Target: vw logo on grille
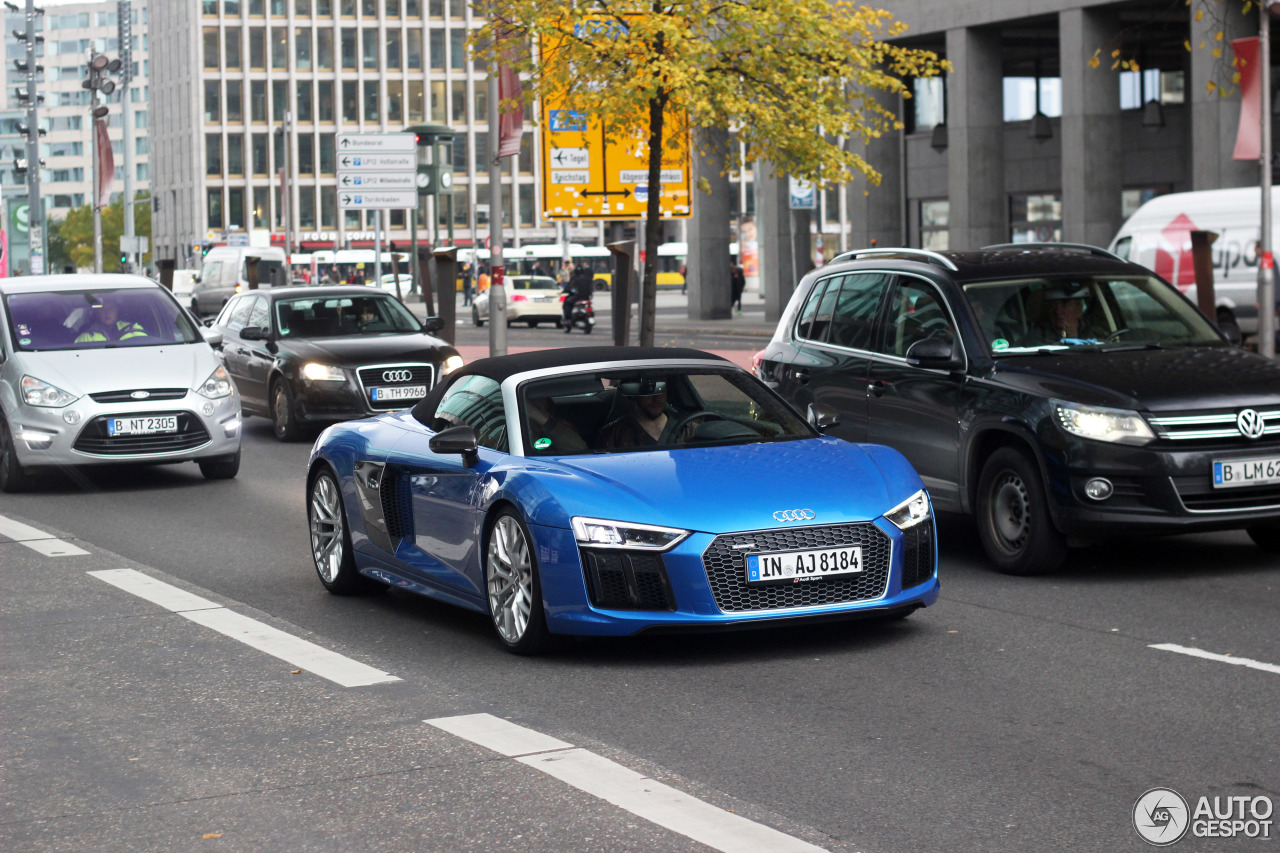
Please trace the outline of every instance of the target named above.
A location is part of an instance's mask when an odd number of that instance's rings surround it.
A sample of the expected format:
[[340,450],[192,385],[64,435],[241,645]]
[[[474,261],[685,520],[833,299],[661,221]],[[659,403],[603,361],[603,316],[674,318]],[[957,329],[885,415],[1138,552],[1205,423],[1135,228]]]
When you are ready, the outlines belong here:
[[773,518],[777,521],[781,522],[804,521],[816,519],[816,514],[810,509],[794,509],[792,510],[778,511],[773,513]]
[[1257,439],[1263,435],[1265,428],[1264,418],[1253,409],[1244,409],[1238,415],[1236,421],[1238,429],[1242,435],[1251,439]]
[[399,370],[387,370],[383,371],[382,376],[383,381],[388,382],[407,382],[411,380],[412,376],[412,371],[407,369]]
[[133,392],[129,395],[134,399],[145,399],[150,397],[150,392],[145,390],[138,390]]

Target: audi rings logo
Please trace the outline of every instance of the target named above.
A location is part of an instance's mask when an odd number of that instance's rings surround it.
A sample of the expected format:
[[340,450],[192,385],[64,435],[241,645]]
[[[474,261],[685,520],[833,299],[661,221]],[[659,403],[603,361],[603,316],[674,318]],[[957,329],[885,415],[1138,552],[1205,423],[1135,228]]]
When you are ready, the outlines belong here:
[[790,522],[815,520],[816,514],[810,509],[794,509],[774,512],[772,517],[779,522]]
[[1236,421],[1238,429],[1243,436],[1252,439],[1257,439],[1263,435],[1265,428],[1264,418],[1256,410],[1250,409],[1244,409],[1238,415]]
[[383,371],[382,376],[383,381],[388,383],[409,382],[412,378],[412,371],[407,369],[401,369],[397,370],[387,370]]

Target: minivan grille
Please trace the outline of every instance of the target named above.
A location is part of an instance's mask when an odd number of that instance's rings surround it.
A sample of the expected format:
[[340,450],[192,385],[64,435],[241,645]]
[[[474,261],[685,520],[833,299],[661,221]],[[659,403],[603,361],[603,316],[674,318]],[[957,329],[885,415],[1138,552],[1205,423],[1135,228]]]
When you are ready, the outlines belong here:
[[[91,399],[99,403],[141,402],[146,401],[182,399],[189,392],[185,388],[162,388],[160,389],[136,389],[102,392],[90,394]],[[144,397],[135,397],[134,394],[144,394]]]
[[194,449],[208,443],[211,439],[201,420],[190,412],[171,412],[127,413],[129,418],[177,416],[177,433],[149,435],[109,435],[107,421],[120,415],[105,415],[96,417],[86,423],[73,445],[74,449],[84,453],[99,455],[121,455],[167,453]]

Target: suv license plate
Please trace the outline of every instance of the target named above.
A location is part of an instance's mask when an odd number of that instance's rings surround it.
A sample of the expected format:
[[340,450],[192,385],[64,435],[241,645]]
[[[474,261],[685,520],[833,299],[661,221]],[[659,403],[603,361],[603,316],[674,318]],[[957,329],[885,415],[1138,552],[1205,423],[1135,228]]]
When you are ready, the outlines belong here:
[[413,386],[377,387],[371,388],[371,399],[376,402],[385,401],[416,400],[426,396],[427,390],[425,385],[417,385]]
[[178,429],[177,416],[161,416],[163,417],[110,418],[107,423],[109,435],[113,436],[176,433]]
[[1213,462],[1213,488],[1231,488],[1280,484],[1280,455],[1268,458]]
[[861,546],[843,546],[800,551],[753,554],[747,556],[747,583],[756,584],[790,580],[794,582],[859,573],[863,571]]

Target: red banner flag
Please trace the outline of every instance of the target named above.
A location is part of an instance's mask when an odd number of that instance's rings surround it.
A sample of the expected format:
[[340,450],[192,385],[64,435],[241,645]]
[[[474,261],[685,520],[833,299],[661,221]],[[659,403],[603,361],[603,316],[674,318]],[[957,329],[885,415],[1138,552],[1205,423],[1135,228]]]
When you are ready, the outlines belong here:
[[1258,160],[1261,155],[1261,90],[1259,37],[1250,37],[1232,40],[1231,44],[1237,61],[1237,69],[1240,75],[1241,106],[1239,123],[1233,158],[1237,160]]
[[111,187],[114,179],[114,158],[107,130],[105,119],[95,119],[95,142],[98,154],[98,173],[97,178],[98,184],[95,202],[98,208],[107,207],[110,202]]
[[[498,66],[498,82],[499,98],[501,102],[518,101],[515,105],[508,108],[500,108],[498,157],[519,155],[523,128],[523,116],[522,87],[518,73],[508,63],[500,62]],[[505,57],[518,48],[514,39],[507,39],[501,54]]]

